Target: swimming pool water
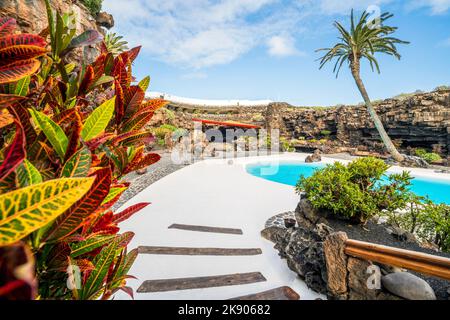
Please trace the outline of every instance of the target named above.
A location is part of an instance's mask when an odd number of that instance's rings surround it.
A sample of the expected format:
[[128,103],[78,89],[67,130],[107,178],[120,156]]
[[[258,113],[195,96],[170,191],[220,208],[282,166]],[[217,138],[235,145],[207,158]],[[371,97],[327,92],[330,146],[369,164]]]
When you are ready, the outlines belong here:
[[[269,164],[265,164],[257,163],[248,165],[246,169],[249,174],[272,181],[288,185],[295,186],[301,175],[308,177],[312,175],[314,171],[319,168],[323,168],[326,164],[320,164],[316,163],[312,164],[306,163],[280,163],[277,171],[269,170],[272,166]],[[443,203],[450,204],[450,182],[446,181],[436,180],[421,178],[415,178],[412,182],[411,191],[421,196],[428,196],[433,201],[437,203]]]

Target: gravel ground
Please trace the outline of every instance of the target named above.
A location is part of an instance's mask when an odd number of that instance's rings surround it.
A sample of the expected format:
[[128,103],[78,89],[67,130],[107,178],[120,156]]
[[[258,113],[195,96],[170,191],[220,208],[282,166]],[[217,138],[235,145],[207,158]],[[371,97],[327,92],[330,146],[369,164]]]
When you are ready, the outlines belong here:
[[139,175],[135,172],[131,173],[124,177],[121,181],[124,182],[130,182],[131,184],[127,191],[124,193],[117,203],[113,206],[113,210],[115,210],[122,206],[123,204],[146,188],[150,185],[166,176],[180,169],[185,167],[185,165],[174,164],[171,159],[171,154],[166,152],[154,152],[161,155],[161,160],[147,168],[147,173]]
[[[438,252],[428,249],[420,247],[418,244],[404,241],[400,241],[386,231],[386,226],[382,224],[377,224],[370,221],[367,224],[364,228],[357,225],[351,225],[341,220],[328,219],[328,225],[334,229],[334,231],[343,231],[347,233],[348,238],[363,241],[410,250],[446,257],[450,259],[450,253]],[[450,295],[448,291],[450,288],[450,282],[439,278],[424,275],[419,273],[411,272],[416,275],[427,281],[434,290],[438,299],[443,300],[450,299]]]

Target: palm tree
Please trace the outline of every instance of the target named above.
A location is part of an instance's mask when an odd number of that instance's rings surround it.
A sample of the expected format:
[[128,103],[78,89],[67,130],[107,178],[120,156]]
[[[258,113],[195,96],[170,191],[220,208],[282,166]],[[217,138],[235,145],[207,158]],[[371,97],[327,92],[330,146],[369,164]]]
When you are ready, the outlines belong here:
[[384,13],[380,16],[378,25],[375,25],[373,20],[369,21],[369,13],[364,10],[357,24],[355,24],[353,9],[351,12],[351,25],[349,31],[345,29],[341,23],[335,21],[334,25],[340,33],[339,38],[340,41],[331,48],[324,48],[316,51],[327,51],[320,59],[320,70],[325,64],[337,58],[333,71],[338,78],[340,69],[345,63],[349,66],[354,79],[359,90],[363,98],[369,114],[372,118],[377,129],[386,148],[396,161],[401,162],[405,159],[398,151],[387,134],[385,129],[372,104],[366,89],[360,75],[361,59],[365,57],[369,62],[373,72],[375,68],[379,74],[380,72],[379,64],[375,57],[375,53],[383,53],[393,56],[399,60],[401,56],[397,51],[396,44],[408,44],[409,42],[400,40],[391,36],[398,28],[385,25],[384,22],[394,15],[389,13]]

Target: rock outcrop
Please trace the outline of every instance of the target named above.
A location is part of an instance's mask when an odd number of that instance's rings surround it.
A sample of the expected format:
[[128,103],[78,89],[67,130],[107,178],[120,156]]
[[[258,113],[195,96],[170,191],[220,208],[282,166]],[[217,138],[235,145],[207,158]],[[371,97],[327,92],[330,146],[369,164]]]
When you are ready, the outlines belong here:
[[[367,156],[375,152],[382,156],[387,156],[376,129],[364,106],[345,106],[325,108],[316,108],[294,107],[284,103],[274,103],[267,106],[225,108],[175,104],[170,104],[169,109],[176,113],[173,119],[156,116],[155,121],[168,121],[179,127],[189,129],[193,128],[192,118],[202,118],[214,120],[232,120],[256,124],[269,129],[279,129],[282,137],[294,141],[294,147],[299,151],[312,152],[317,149],[324,153],[349,152],[355,155]],[[376,103],[375,107],[389,135],[402,152],[409,154],[411,149],[421,147],[438,153],[444,157],[450,156],[450,89],[425,93],[415,94],[405,99],[388,99]]]
[[[402,269],[372,262],[350,256],[345,253],[346,243],[349,235],[341,229],[352,230],[359,228],[348,224],[348,220],[337,220],[328,213],[321,212],[314,209],[306,198],[302,197],[295,211],[296,227],[285,227],[272,221],[261,233],[264,238],[275,243],[274,248],[279,251],[280,258],[286,259],[287,266],[302,278],[310,289],[326,295],[329,299],[344,300],[378,300],[422,299],[435,300],[436,296],[433,289],[427,281]],[[380,237],[392,237],[403,243],[415,242],[414,238],[404,237],[398,239],[383,226],[377,229],[367,226]],[[292,212],[275,216],[279,216],[292,215]]]
[[[43,0],[0,0],[0,16],[3,17],[8,16],[16,19],[20,30],[25,33],[39,33],[47,27],[46,10],[45,4]],[[74,0],[52,0],[51,3],[54,9],[60,12],[74,12],[77,16],[77,32],[80,33],[88,29],[93,29],[101,31],[101,26],[107,26],[106,23],[98,25],[95,17],[93,17],[86,7],[78,1]]]

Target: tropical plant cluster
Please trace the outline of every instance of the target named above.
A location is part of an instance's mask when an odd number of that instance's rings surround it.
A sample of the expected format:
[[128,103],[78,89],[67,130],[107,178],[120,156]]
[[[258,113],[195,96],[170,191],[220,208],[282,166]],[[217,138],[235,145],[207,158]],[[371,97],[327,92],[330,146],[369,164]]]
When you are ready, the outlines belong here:
[[431,243],[438,247],[441,251],[450,252],[450,206],[445,204],[438,204],[434,203],[428,199],[411,194],[406,209],[399,211],[386,211],[385,214],[388,218],[389,223],[406,231],[415,235],[418,240],[424,243]]
[[421,148],[417,148],[415,151],[415,155],[421,158],[427,162],[430,163],[442,160],[441,156],[439,154],[432,152],[427,152],[425,149]]
[[409,173],[405,171],[400,174],[391,174],[386,176],[386,171],[389,167],[384,161],[371,157],[356,159],[347,165],[337,162],[328,165],[324,168],[316,171],[309,177],[301,177],[296,186],[297,192],[306,192],[307,197],[316,209],[330,212],[338,217],[361,223],[378,214],[383,210],[395,211],[406,206],[408,199],[408,189],[412,178]]
[[[132,64],[139,52],[139,46],[115,56],[102,43],[102,37],[97,31],[89,30],[77,36],[71,22],[76,18],[73,14],[55,14],[46,0],[49,25],[40,35],[26,34],[15,34],[16,23],[14,19],[4,18],[0,20],[0,251],[0,299],[108,299],[120,289],[131,295],[132,291],[126,284],[129,270],[137,255],[137,249],[129,251],[127,247],[134,235],[132,232],[120,232],[119,224],[150,203],[138,203],[116,214],[111,207],[127,189],[130,184],[119,182],[122,176],[157,162],[161,158],[156,154],[145,152],[145,146],[154,141],[153,134],[145,128],[155,111],[167,103],[162,100],[145,100],[145,94],[151,78],[146,78],[133,85]],[[68,54],[74,49],[93,44],[101,45],[101,53],[93,63],[77,65],[65,62]]]
[[419,241],[425,243],[431,243],[443,251],[450,252],[450,206],[445,204],[437,204],[425,197],[418,196],[409,189],[412,178],[407,171],[397,174],[386,175],[386,171],[389,167],[384,161],[371,157],[356,159],[347,165],[337,162],[328,165],[324,168],[316,170],[312,176],[307,178],[301,177],[296,186],[297,192],[306,192],[306,196],[315,209],[333,213],[336,217],[350,220],[355,222],[362,223],[373,217],[386,217],[389,224],[402,229],[416,236]]

